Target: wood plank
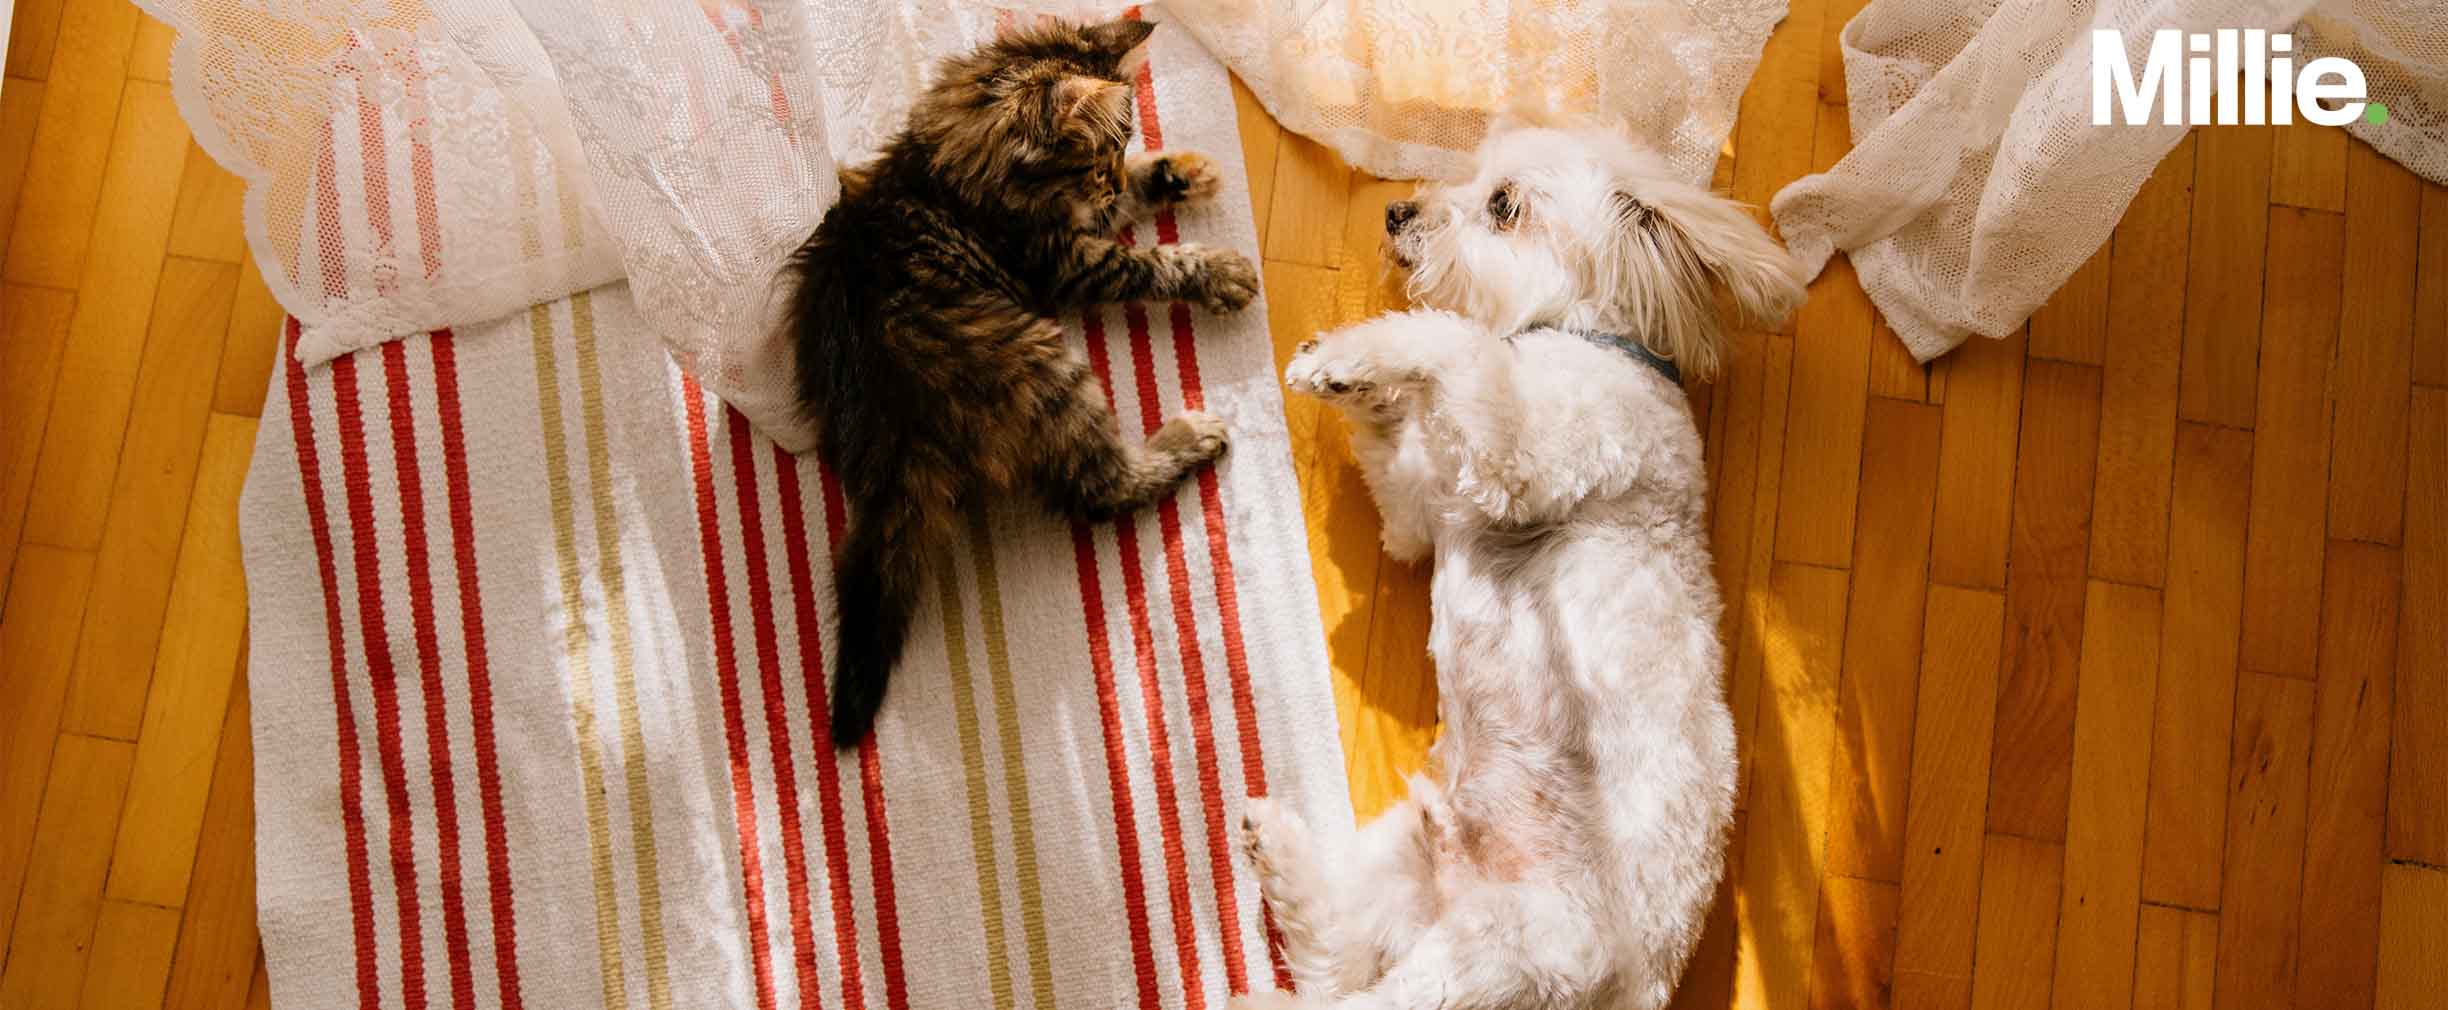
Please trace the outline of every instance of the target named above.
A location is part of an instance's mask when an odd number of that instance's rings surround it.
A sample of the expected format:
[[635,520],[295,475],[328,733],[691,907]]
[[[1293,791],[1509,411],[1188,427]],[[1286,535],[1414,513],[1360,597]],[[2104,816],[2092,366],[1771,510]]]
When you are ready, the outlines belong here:
[[2273,132],[2266,127],[2212,126],[2192,130],[2197,146],[2194,205],[2187,270],[2185,331],[2180,389],[2180,416],[2188,420],[2246,428],[2254,426],[2257,395],[2257,362],[2262,330],[2263,285],[2269,220],[2269,183]]
[[1231,81],[1252,211],[1261,249],[1266,248],[1276,164],[1284,132],[1237,74],[1232,74]]
[[2434,867],[2393,864],[2383,868],[2381,915],[2382,950],[2374,1005],[2380,1010],[2425,1010],[2436,1007],[2440,993],[2448,991],[2448,871]]
[[2078,647],[2082,636],[2088,521],[2098,437],[2100,376],[2098,368],[2034,359],[2027,370],[2012,522],[2013,561],[2007,579],[2007,626],[1998,696],[1987,829],[2050,841],[2064,838],[2068,782],[2071,766]]
[[2063,896],[2060,909],[2052,1003],[2059,1010],[2125,1010],[2131,1002],[2151,750],[2151,727],[2160,654],[2160,593],[2150,589],[2094,580],[2088,586],[2074,737],[2071,789],[2067,812]]
[[[42,102],[46,89],[45,82],[11,79],[0,93],[0,262],[4,262],[25,171],[30,160]],[[20,14],[31,4],[19,4]]]
[[177,951],[161,1006],[166,1010],[217,1010],[244,1004],[259,948],[255,914],[256,893],[253,842],[253,772],[249,700],[242,654],[217,750],[192,879],[182,905]]
[[1438,693],[1429,651],[1431,565],[1398,563],[1380,552],[1374,593],[1370,602],[1366,646],[1357,659],[1356,695],[1367,699],[1367,711],[1350,729],[1350,738],[1363,758],[1346,764],[1357,769],[1353,789],[1367,782],[1370,794],[1355,801],[1373,814],[1407,795],[1407,779],[1425,769],[1438,729]]
[[[4,277],[9,281],[67,288],[80,285],[90,238],[109,234],[103,230],[113,208],[103,197],[119,139],[132,135],[123,113],[124,68],[139,14],[124,0],[64,0],[56,24],[57,49],[76,57],[59,62],[47,80],[31,158],[27,164],[9,245]],[[173,116],[169,127],[183,147],[186,129]],[[15,44],[12,39],[11,75],[18,75]],[[46,0],[36,0],[32,7],[43,9]]]
[[2330,212],[2343,211],[2346,198],[2348,136],[2342,128],[2317,125],[2298,118],[2295,122],[2274,128],[2269,200],[2272,204]]
[[140,19],[127,61],[126,74],[129,79],[168,84],[171,54],[176,36],[170,28],[149,15]]
[[1735,988],[1737,1005],[1745,1007],[1789,1007],[1801,1005],[1808,995],[1809,963],[1817,933],[1818,897],[1825,864],[1829,769],[1832,752],[1834,688],[1846,606],[1845,573],[1809,566],[1777,563],[1771,573],[1765,622],[1770,631],[1751,763],[1755,764],[1742,878],[1740,916],[1750,927]]
[[243,182],[220,166],[196,144],[190,142],[169,235],[168,252],[177,255],[235,265],[246,259],[248,251],[242,222]]
[[2169,499],[2185,309],[2184,288],[2194,174],[2194,141],[2190,136],[2165,158],[2141,188],[2115,231],[2106,307],[2115,322],[2116,339],[2104,347],[2100,439],[2088,568],[2093,577],[2156,587],[2164,584],[2169,524]]
[[1352,171],[1336,152],[1305,136],[1287,132],[1282,136],[1270,198],[1270,221],[1263,247],[1267,261],[1283,261],[1323,267],[1335,267],[1341,262],[1345,200]]
[[34,844],[37,819],[52,763],[55,739],[77,631],[87,605],[92,559],[84,553],[37,546],[29,548],[10,580],[7,610],[0,612],[0,654],[8,657],[7,676],[0,677],[0,950],[6,949]]
[[249,1010],[271,1010],[270,985],[265,963],[259,952],[256,959],[253,978],[248,992],[246,1005]]
[[[1733,644],[1729,661],[1729,702],[1735,721],[1740,752],[1737,785],[1737,807],[1747,805],[1754,762],[1752,752],[1769,651],[1774,639],[1771,561],[1786,430],[1781,422],[1790,393],[1792,342],[1769,335],[1756,340],[1760,375],[1755,417],[1746,422],[1729,418],[1729,429],[1748,423],[1756,430],[1747,511],[1733,504],[1741,499],[1725,498],[1716,520],[1717,566],[1722,593],[1727,601],[1726,618],[1738,624],[1725,638]],[[1726,467],[1730,477],[1737,469],[1743,442],[1729,436]],[[1741,527],[1739,547],[1730,546],[1729,524]]]
[[2392,548],[2339,540],[2328,547],[2319,667],[2307,793],[2305,854],[2300,921],[2303,936],[2318,938],[2318,955],[2300,960],[2294,982],[2297,1006],[2370,1007],[2378,946],[2378,913],[2386,811],[2392,685],[2396,665],[2399,557]]
[[82,1010],[135,1010],[158,1007],[178,934],[180,915],[178,909],[106,900],[97,921],[78,1006]]
[[1742,926],[1737,917],[1738,899],[1735,889],[1742,877],[1741,860],[1746,845],[1747,813],[1737,810],[1728,836],[1725,867],[1702,931],[1668,1010],[1724,1010],[1732,1005],[1734,980],[1743,943]]
[[2029,319],[2029,356],[2092,366],[2102,364],[2107,346],[2112,242],[2102,244]]
[[[78,410],[55,414],[45,430],[24,536],[37,542],[88,549],[98,545],[135,388],[136,368],[162,266],[170,210],[188,137],[166,87],[140,82],[128,86],[107,168],[99,180],[103,202],[91,218],[94,244],[76,276],[80,293],[58,379],[60,388],[78,390]],[[30,218],[22,213],[10,260],[10,277],[18,277],[17,263],[32,258],[48,265],[52,258],[26,246]],[[37,190],[29,177],[29,200]]]
[[173,907],[183,900],[193,865],[214,759],[245,632],[246,607],[237,531],[237,500],[254,439],[255,421],[223,415],[209,421],[162,634],[127,793],[127,818],[113,857],[109,896],[119,899]]
[[2422,186],[2417,261],[2417,298],[2411,371],[2414,382],[2438,386],[2448,385],[2448,187],[2428,183]]
[[2211,785],[2223,779],[2229,762],[2242,600],[2243,558],[2252,446],[2249,432],[2184,422],[2178,429],[2167,582],[2163,603],[2162,666],[2154,721],[2142,895],[2146,901],[2206,910],[2218,906],[2226,814],[2226,790]]
[[2226,783],[2231,795],[2220,918],[2215,1005],[2222,1010],[2273,1010],[2291,1005],[2296,961],[2304,845],[2306,789],[2314,703],[2313,684],[2296,679],[2249,672],[2239,680],[2234,748]]
[[1930,975],[1898,969],[1894,974],[1891,1010],[1969,1010],[1972,999],[1972,980],[1968,977]]
[[2448,794],[2448,735],[2437,730],[2448,723],[2448,389],[2417,389],[2411,413],[2406,533],[2402,562],[2404,590],[2391,748],[2387,850],[2389,857],[2448,867],[2448,805],[2439,801]]
[[65,7],[63,0],[22,0],[14,5],[13,25],[7,39],[6,74],[11,89],[18,87],[21,80],[40,82],[49,75]]
[[1977,714],[1993,710],[2005,601],[1996,593],[1933,585],[1929,591],[1914,739],[1901,890],[1902,904],[1895,962],[1900,986],[1905,974],[1968,980],[1973,972],[1983,860],[1983,828],[1992,723]]
[[1823,882],[1816,946],[1811,958],[1811,981],[1808,1006],[1815,1010],[1855,1010],[1886,1005],[1893,987],[1891,975],[1898,907],[1897,885],[1830,874]]
[[1863,490],[1837,704],[1838,754],[1832,773],[1828,860],[1830,873],[1893,883],[1901,879],[1923,618],[1931,509],[1934,500],[1939,436],[1939,410],[1927,405],[1880,399],[1869,403],[1864,442],[1878,448],[1865,456],[1861,482]]
[[1782,510],[1776,528],[1775,559],[1842,568],[1851,565],[1855,507],[1863,462],[1865,399],[1867,393],[1872,317],[1848,259],[1833,256],[1797,316],[1791,396],[1784,422],[1789,449],[1783,455],[1782,489],[1812,507]]
[[1386,256],[1385,209],[1390,201],[1408,198],[1417,189],[1414,182],[1381,180],[1362,172],[1353,172],[1346,203],[1342,260],[1339,264],[1337,308],[1342,319],[1355,320],[1410,307],[1404,291],[1404,276]]
[[[1847,255],[1834,254],[1809,287],[1809,296],[1790,322],[1796,335],[1793,391],[1785,421],[1791,450],[1785,453],[1781,487],[1814,505],[1807,509],[1782,510],[1776,532],[1776,559],[1845,568],[1852,564],[1854,517],[1864,456],[1865,400],[1869,390],[1870,356],[1876,332],[1876,315]],[[1817,171],[1831,170],[1849,146],[1843,105],[1820,104],[1811,166]]]
[[0,584],[4,584],[13,567],[33,485],[36,464],[74,306],[74,296],[64,291],[7,284],[0,292]]
[[57,737],[12,929],[5,944],[6,968],[0,975],[0,1007],[50,1008],[74,1006],[82,980],[110,859],[109,842],[117,827],[132,755],[132,745],[69,734]]
[[1896,334],[1882,316],[1877,321],[1872,341],[1869,382],[1871,395],[1914,401],[1936,403],[1940,401],[1930,398],[1930,368],[1914,358],[1911,350]]
[[1977,1010],[2040,1010],[2049,1006],[2063,857],[2061,845],[1994,833],[1985,839],[1972,1005]]
[[2140,911],[2134,973],[2133,1010],[2213,1010],[2218,924],[2216,914],[2145,904]]
[[111,601],[112,620],[87,623],[78,652],[63,724],[69,731],[132,741],[140,729],[174,568],[180,559],[183,526],[203,444],[219,348],[211,336],[223,333],[238,270],[226,265],[172,258],[165,265],[138,371],[125,446],[108,499],[108,509],[95,568],[96,598]]
[[2341,303],[2331,389],[2334,405],[2328,493],[2328,536],[2395,545],[2401,541],[2406,472],[2407,407],[2411,369],[2416,260],[2421,188],[2419,177],[2358,140],[2350,146]]
[[[1854,513],[1862,467],[1864,415],[1875,314],[1847,256],[1837,253],[1809,285],[1809,297],[1790,321],[1795,334],[1792,391],[1785,420],[1789,450],[1785,453],[1780,487],[1800,500],[1814,502],[1812,508],[1781,510],[1776,530],[1775,559],[1846,568],[1851,564]],[[1832,168],[1846,148],[1843,106],[1818,105],[1817,145],[1811,164],[1816,171]]]
[[2004,589],[2006,582],[2025,359],[2023,335],[2019,332],[2002,340],[1974,339],[1947,355],[1939,478],[1929,581],[1969,588]]
[[[1819,83],[1825,0],[1791,0],[1784,19],[1778,23],[1763,46],[1760,61],[1740,101],[1733,131],[1736,150],[1732,198],[1754,209],[1764,225],[1774,226],[1767,210],[1774,195],[1788,183],[1808,173],[1814,164],[1816,130],[1820,121]],[[1792,333],[1790,321],[1780,332]]]
[[2245,616],[2240,658],[2245,669],[2309,679],[2315,663],[2318,608],[2308,603],[2319,598],[2327,496],[2331,409],[2325,386],[2338,328],[2343,221],[2337,216],[2278,207],[2270,211],[2270,266],[2266,298],[2245,588]]
[[212,404],[213,411],[258,418],[281,352],[281,333],[286,313],[269,292],[251,256],[242,261],[239,282],[229,312]]

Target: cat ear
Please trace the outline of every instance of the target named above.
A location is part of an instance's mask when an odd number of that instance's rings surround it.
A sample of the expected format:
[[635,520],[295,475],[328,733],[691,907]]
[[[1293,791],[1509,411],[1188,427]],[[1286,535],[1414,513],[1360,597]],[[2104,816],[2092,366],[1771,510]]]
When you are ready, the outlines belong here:
[[1146,44],[1155,29],[1155,24],[1146,21],[1126,18],[1103,23],[1084,29],[1082,34],[1098,51],[1114,58],[1116,62],[1116,77],[1125,80],[1134,78],[1146,61]]
[[1048,123],[1053,139],[1090,140],[1099,137],[1111,137],[1117,145],[1127,141],[1127,125],[1129,90],[1125,85],[1085,75],[1074,75],[1057,82],[1051,90]]

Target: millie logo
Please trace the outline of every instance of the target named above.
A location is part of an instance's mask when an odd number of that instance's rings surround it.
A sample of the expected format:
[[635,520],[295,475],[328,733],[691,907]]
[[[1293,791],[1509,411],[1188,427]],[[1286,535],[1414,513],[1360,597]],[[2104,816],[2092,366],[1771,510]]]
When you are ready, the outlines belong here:
[[2309,60],[2298,70],[2293,66],[2293,36],[2256,29],[2221,29],[2209,34],[2167,29],[2154,31],[2138,83],[2129,61],[2122,31],[2096,28],[2093,33],[2091,122],[2095,125],[2151,123],[2154,97],[2162,125],[2290,125],[2299,110],[2304,121],[2340,127],[2361,118],[2375,124],[2387,121],[2386,106],[2366,101],[2366,79],[2359,65],[2335,56]]

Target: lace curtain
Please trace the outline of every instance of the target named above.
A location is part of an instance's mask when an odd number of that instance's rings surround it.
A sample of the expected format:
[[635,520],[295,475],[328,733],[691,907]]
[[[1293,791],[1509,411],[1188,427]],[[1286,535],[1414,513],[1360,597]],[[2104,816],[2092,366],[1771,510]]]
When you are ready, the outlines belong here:
[[1492,114],[1521,105],[1619,123],[1695,182],[1708,180],[1769,33],[1786,13],[1786,0],[1520,0],[1169,0],[1184,25],[1238,75],[1286,128],[1326,143],[1357,167],[1386,178],[1462,177]]
[[[1121,9],[1111,0],[640,0],[609,6],[577,0],[139,0],[177,32],[173,86],[200,145],[246,181],[246,232],[273,294],[302,324],[297,353],[310,364],[407,334],[501,317],[585,288],[626,279],[640,308],[685,366],[779,441],[803,449],[813,441],[791,408],[789,354],[778,333],[778,269],[836,197],[836,166],[868,157],[897,126],[933,59],[980,44],[1013,15],[1109,18]],[[1705,179],[1782,0],[1180,0],[1146,16],[1180,21],[1248,81],[1287,125],[1333,144],[1352,162],[1390,177],[1460,173],[1492,110],[1523,100],[1615,118],[1658,145],[1694,179]]]
[[1864,288],[1898,335],[1924,361],[1976,334],[1998,338],[2012,333],[2101,246],[2144,181],[2188,128],[2155,124],[2094,126],[2090,123],[2091,28],[2122,28],[2131,66],[2140,67],[2153,29],[2294,28],[2297,68],[2320,56],[2343,56],[2364,69],[2369,96],[2389,109],[2385,123],[2358,121],[2349,130],[2433,182],[2448,179],[2448,2],[2423,0],[2102,0],[2097,4],[2051,0],[1874,0],[1840,34],[1855,148],[1829,172],[1800,179],[1775,196],[1771,209],[1790,248],[1815,268],[1836,250],[1847,250]]

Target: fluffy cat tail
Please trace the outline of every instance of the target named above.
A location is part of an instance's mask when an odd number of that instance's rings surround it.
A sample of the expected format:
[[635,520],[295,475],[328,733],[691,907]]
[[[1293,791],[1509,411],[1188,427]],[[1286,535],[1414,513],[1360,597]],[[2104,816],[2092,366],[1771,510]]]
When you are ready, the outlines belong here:
[[904,501],[876,501],[854,509],[847,539],[835,575],[838,639],[831,707],[831,740],[837,749],[855,748],[869,734],[886,694],[890,675],[900,659],[918,603],[927,559],[932,556],[934,517]]

